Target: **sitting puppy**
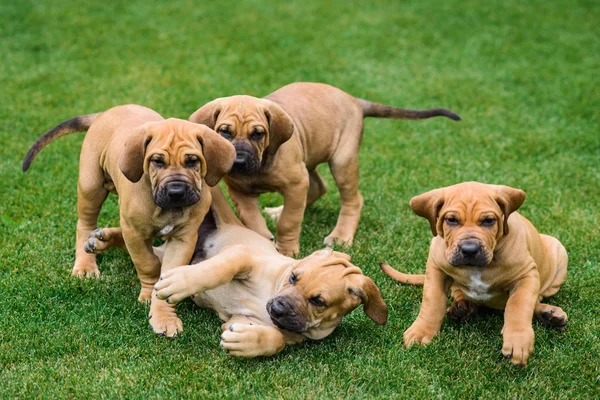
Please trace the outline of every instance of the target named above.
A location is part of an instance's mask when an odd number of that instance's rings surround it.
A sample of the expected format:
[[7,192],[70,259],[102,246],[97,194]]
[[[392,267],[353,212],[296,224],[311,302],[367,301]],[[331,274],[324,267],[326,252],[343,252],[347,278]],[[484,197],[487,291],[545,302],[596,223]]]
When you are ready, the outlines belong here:
[[364,200],[358,189],[358,154],[363,132],[363,118],[370,117],[404,119],[419,119],[441,116],[461,120],[457,115],[446,109],[434,109],[421,111],[400,109],[356,98],[334,87],[324,84],[303,82],[290,84],[261,99],[249,96],[236,96],[217,99],[205,105],[189,117],[190,121],[205,124],[233,143],[237,152],[233,168],[224,179],[244,225],[270,239],[274,239],[261,214],[258,203],[258,195],[267,192],[278,192],[284,196],[284,206],[265,209],[277,222],[277,248],[283,254],[291,256],[299,252],[299,237],[305,208],[313,203],[326,192],[326,187],[315,167],[327,161],[340,193],[341,209],[335,229],[325,239],[324,244],[332,245],[336,240],[348,244],[352,243],[358,224]]
[[198,305],[215,310],[225,322],[222,326],[221,347],[234,356],[246,357],[267,356],[280,352],[288,344],[299,343],[306,338],[321,339],[329,335],[345,315],[364,303],[364,311],[375,322],[382,325],[387,322],[387,307],[378,288],[371,279],[363,275],[360,269],[350,263],[350,256],[327,249],[315,253],[298,261],[279,254],[271,241],[244,227],[237,219],[219,188],[215,186],[212,190],[213,204],[200,229],[200,239],[191,265],[177,268],[164,272],[155,286],[158,298],[165,299],[170,305],[191,296]]
[[563,329],[567,323],[567,315],[561,308],[541,303],[542,298],[554,295],[565,280],[568,260],[566,250],[557,239],[539,233],[527,219],[515,212],[525,200],[525,192],[505,186],[469,182],[431,191],[415,197],[409,203],[416,214],[429,220],[433,235],[425,275],[410,275],[401,273],[384,264],[380,265],[384,272],[400,282],[410,284],[424,284],[422,305],[417,319],[404,334],[404,343],[408,347],[415,343],[427,344],[439,332],[446,310],[447,292],[450,287],[454,302],[447,312],[448,317],[459,321],[467,319],[475,310],[478,305],[504,310],[503,344],[502,353],[516,365],[525,366],[534,348],[533,315],[546,326]]
[[[82,277],[100,276],[95,253],[96,238],[113,246],[126,246],[131,256],[141,282],[140,302],[150,300],[153,287],[161,272],[161,261],[152,252],[152,238],[160,237],[166,240],[165,254],[162,263],[162,271],[187,263],[193,253],[197,239],[197,230],[211,203],[210,191],[203,184],[213,186],[229,171],[235,158],[235,150],[230,143],[205,126],[178,119],[164,119],[154,111],[138,105],[126,105],[113,108],[101,113],[75,117],[60,124],[47,132],[32,145],[23,162],[23,172],[27,170],[38,152],[54,139],[72,132],[87,131],[81,150],[78,189],[78,215],[75,264],[71,274]],[[151,304],[151,325],[157,333],[173,336],[182,330],[181,322],[175,313],[174,307],[153,298]],[[96,231],[98,214],[109,192],[119,195],[121,229]]]

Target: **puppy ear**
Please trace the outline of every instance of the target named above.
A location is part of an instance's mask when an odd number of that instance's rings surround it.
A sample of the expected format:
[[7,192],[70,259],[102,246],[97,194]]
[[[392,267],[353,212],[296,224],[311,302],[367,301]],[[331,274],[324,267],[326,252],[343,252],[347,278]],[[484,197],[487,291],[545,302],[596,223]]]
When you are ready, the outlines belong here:
[[146,149],[153,137],[148,130],[148,125],[146,124],[135,129],[126,141],[124,146],[124,150],[119,159],[119,168],[126,178],[132,182],[136,183],[140,180],[144,173],[144,161]]
[[212,129],[215,129],[215,125],[222,108],[222,103],[221,99],[217,99],[208,103],[199,109],[190,116],[188,120],[192,122],[205,125]]
[[439,233],[442,238],[443,236],[443,232],[441,228],[438,233],[437,224],[439,213],[444,203],[443,189],[436,189],[414,197],[410,201],[410,206],[414,213],[429,220],[432,233],[434,237]]
[[372,279],[361,274],[360,277],[359,286],[354,287],[354,286],[348,288],[349,294],[359,297],[364,305],[364,310],[368,317],[376,323],[382,325],[386,324],[388,316],[388,309],[379,289],[375,284]]
[[213,130],[204,127],[197,137],[203,150],[203,154],[206,164],[206,172],[204,178],[207,184],[212,187],[216,185],[223,176],[229,172],[232,167],[235,160],[236,154],[234,146],[227,140],[223,138]]
[[495,200],[503,212],[503,231],[504,235],[507,235],[509,231],[508,224],[508,217],[521,206],[525,200],[526,194],[524,191],[506,186],[501,185],[497,185]]
[[294,130],[293,122],[290,116],[278,105],[272,102],[271,101],[269,107],[264,112],[269,124],[269,143],[267,150],[269,155],[273,155],[281,145],[290,139]]

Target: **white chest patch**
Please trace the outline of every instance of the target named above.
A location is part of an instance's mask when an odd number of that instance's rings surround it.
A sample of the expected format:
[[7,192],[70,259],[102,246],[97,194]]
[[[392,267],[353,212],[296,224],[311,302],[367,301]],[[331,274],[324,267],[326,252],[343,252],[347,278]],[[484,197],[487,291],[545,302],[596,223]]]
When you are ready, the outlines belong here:
[[158,232],[157,236],[165,236],[169,234],[174,229],[174,225],[168,225],[166,226]]
[[493,296],[489,291],[490,285],[486,283],[481,280],[481,274],[479,271],[475,271],[470,277],[470,281],[467,286],[468,288],[468,292],[464,294],[469,298],[476,301],[483,302],[491,299]]

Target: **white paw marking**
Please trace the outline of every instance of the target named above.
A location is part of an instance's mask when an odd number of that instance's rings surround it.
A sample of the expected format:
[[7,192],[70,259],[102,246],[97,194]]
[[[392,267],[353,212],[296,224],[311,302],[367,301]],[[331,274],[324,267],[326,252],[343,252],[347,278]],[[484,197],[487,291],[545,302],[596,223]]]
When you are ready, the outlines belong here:
[[158,232],[157,236],[165,236],[169,234],[174,229],[174,225],[168,225],[166,226]]

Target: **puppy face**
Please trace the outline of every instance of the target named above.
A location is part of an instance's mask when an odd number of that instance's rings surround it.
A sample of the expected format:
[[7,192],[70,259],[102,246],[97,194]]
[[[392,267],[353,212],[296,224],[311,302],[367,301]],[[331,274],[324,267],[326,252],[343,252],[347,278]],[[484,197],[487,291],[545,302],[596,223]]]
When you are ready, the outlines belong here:
[[475,182],[467,182],[456,185],[431,191],[411,199],[410,205],[415,213],[428,219],[434,236],[438,235],[444,239],[446,246],[445,256],[449,264],[456,267],[465,266],[483,267],[489,265],[493,258],[493,253],[498,240],[509,233],[508,228],[508,216],[519,208],[525,199],[525,193],[521,190],[499,185],[487,185]]
[[204,124],[214,129],[225,139],[232,143],[236,151],[236,158],[230,174],[234,175],[251,176],[257,174],[260,170],[266,157],[275,153],[281,144],[288,140],[293,132],[293,124],[291,118],[276,104],[268,100],[247,96],[234,96],[226,98],[218,99],[204,106],[190,116],[190,121]]
[[271,298],[267,304],[267,310],[274,324],[279,328],[298,333],[313,339],[320,339],[330,334],[340,322],[344,316],[363,303],[367,315],[375,322],[382,325],[387,322],[387,308],[379,290],[370,278],[364,276],[359,268],[349,263],[349,256],[326,249],[318,252],[298,262],[285,276],[286,280],[275,297]]
[[188,207],[198,202],[201,198],[204,182],[213,187],[230,168],[235,157],[235,151],[230,143],[220,137],[213,131],[205,126],[176,119],[170,119],[163,121],[155,122],[144,125],[131,135],[127,142],[119,163],[121,170],[127,178],[133,182],[139,181],[144,174],[148,176],[154,201],[159,208],[168,209]]

